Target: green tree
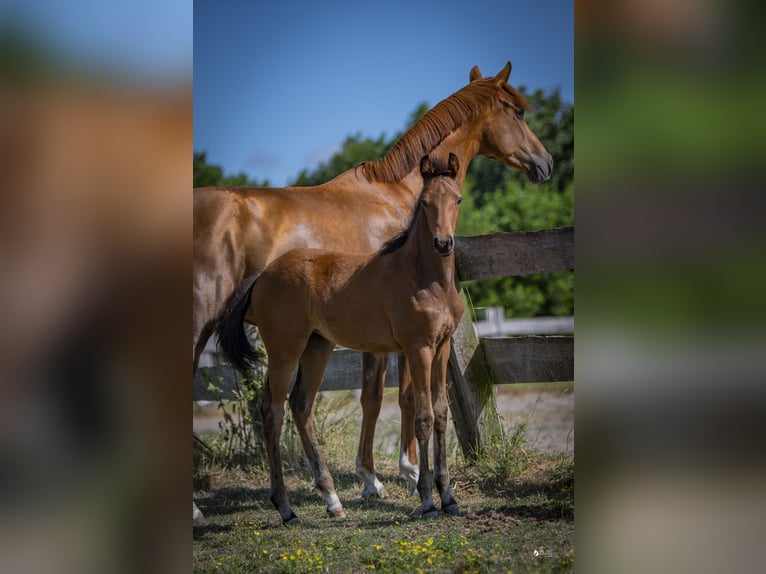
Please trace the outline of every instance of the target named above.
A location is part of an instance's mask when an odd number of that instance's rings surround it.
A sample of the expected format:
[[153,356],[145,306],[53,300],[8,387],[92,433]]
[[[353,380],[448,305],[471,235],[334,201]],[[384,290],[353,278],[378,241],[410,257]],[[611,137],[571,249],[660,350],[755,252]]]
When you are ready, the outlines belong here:
[[193,188],[211,186],[256,186],[267,187],[270,185],[268,180],[259,181],[255,179],[250,179],[246,173],[240,171],[238,174],[224,176],[222,168],[218,165],[208,164],[205,151],[195,151],[193,155]]
[[[573,225],[574,184],[570,183],[560,193],[553,185],[538,186],[525,182],[518,184],[510,181],[503,187],[484,194],[482,207],[476,207],[476,200],[482,196],[474,187],[473,180],[466,178],[458,230],[459,235],[479,235],[502,231],[529,231]],[[510,315],[518,317],[574,314],[574,273],[570,271],[498,279],[465,282],[464,285],[468,290],[475,307],[499,306],[505,308]]]

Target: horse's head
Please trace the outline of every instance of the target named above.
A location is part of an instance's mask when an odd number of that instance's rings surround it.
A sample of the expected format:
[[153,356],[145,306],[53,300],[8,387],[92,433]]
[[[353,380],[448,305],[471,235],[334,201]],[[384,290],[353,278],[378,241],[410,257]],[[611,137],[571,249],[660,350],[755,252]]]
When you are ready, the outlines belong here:
[[459,169],[459,160],[455,154],[450,153],[447,168],[438,167],[426,154],[421,160],[420,169],[424,182],[423,190],[421,194],[419,207],[423,212],[430,233],[433,238],[433,248],[438,255],[445,257],[453,254],[455,243],[454,235],[456,230],[458,214],[458,206],[462,200],[460,187],[456,180]]
[[532,183],[540,183],[550,179],[554,162],[535,134],[531,131],[524,118],[525,110],[530,107],[520,94],[507,83],[511,72],[511,63],[510,62],[493,78],[483,78],[477,65],[470,70],[470,82],[491,82],[497,91],[497,105],[493,106],[484,125],[480,143],[479,153],[524,172]]

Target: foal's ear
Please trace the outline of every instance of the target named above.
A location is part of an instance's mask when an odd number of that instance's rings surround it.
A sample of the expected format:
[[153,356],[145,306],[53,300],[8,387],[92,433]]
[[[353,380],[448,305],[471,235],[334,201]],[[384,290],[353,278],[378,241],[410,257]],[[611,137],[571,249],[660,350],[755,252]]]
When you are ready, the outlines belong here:
[[425,155],[421,160],[420,164],[420,168],[421,174],[424,179],[431,177],[433,177],[434,173],[434,168],[432,163],[428,155]]
[[477,64],[470,70],[469,77],[470,82],[476,81],[482,79],[482,75]]
[[456,179],[459,169],[459,159],[454,153],[450,152],[448,160],[448,168],[447,173],[452,179]]
[[509,60],[506,65],[494,78],[496,84],[501,86],[508,82],[511,71],[512,66]]

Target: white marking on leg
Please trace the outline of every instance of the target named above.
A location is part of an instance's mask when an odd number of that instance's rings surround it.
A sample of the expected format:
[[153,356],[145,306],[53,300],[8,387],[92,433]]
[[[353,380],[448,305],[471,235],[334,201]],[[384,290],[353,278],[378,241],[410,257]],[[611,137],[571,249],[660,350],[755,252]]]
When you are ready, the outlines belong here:
[[406,452],[402,449],[400,449],[399,473],[399,477],[405,480],[411,489],[411,495],[414,495],[417,491],[417,484],[419,476],[419,468],[410,462]]
[[323,497],[326,504],[328,512],[334,512],[338,510],[342,509],[342,505],[336,493],[331,493],[323,495]]
[[356,462],[356,474],[363,480],[364,485],[361,497],[366,498],[370,496],[376,496],[382,498],[387,497],[387,492],[384,486],[377,478],[374,473],[370,472],[362,466],[360,455],[357,453]]

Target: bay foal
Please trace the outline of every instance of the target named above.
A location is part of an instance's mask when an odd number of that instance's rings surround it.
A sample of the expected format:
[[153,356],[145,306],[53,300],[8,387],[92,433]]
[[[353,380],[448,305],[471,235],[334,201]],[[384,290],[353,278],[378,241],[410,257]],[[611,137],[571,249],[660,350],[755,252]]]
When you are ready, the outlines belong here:
[[410,368],[415,407],[415,433],[419,448],[419,478],[416,486],[421,498],[423,516],[438,516],[432,495],[434,478],[429,469],[428,444],[434,433],[434,458],[435,478],[443,513],[460,514],[450,490],[446,456],[447,399],[446,392],[446,371],[450,350],[450,339],[464,311],[454,281],[454,239],[461,193],[456,179],[459,172],[459,159],[450,152],[447,167],[440,167],[426,155],[419,165],[424,184],[408,228],[371,257],[305,248],[291,250],[268,265],[261,274],[245,283],[218,327],[221,347],[235,366],[248,370],[254,355],[243,329],[243,319],[258,325],[268,357],[268,371],[261,409],[271,480],[271,500],[286,525],[300,522],[289,505],[283,478],[279,444],[286,400],[293,371],[300,361],[300,374],[288,401],[319,491],[331,516],[346,516],[315,436],[313,417],[315,399],[335,344],[372,353],[403,352]]

